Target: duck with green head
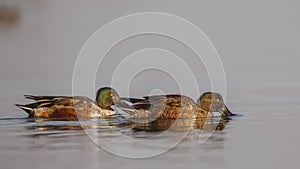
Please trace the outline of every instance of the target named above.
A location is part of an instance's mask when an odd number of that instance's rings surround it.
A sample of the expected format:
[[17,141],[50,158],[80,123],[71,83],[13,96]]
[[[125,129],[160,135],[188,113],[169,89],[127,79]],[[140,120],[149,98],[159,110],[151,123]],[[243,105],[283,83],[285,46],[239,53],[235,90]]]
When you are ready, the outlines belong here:
[[27,112],[30,117],[41,118],[57,119],[62,120],[74,120],[82,118],[90,118],[111,116],[111,115],[115,114],[115,111],[109,107],[120,101],[120,97],[115,90],[109,87],[104,87],[97,90],[96,101],[94,101],[86,97],[80,96],[76,96],[72,97],[68,96],[39,96],[25,95],[25,98],[34,100],[36,102],[29,104],[23,105],[17,104],[15,105]]
[[221,95],[219,93],[211,92],[207,92],[200,96],[196,104],[191,98],[183,95],[163,95],[147,96],[140,99],[134,98],[130,98],[126,101],[133,103],[131,108],[125,107],[117,107],[130,114],[131,118],[143,119],[142,118],[154,120],[155,119],[168,119],[187,118],[191,118],[214,117],[213,112],[218,112],[225,117],[233,115],[226,106]]

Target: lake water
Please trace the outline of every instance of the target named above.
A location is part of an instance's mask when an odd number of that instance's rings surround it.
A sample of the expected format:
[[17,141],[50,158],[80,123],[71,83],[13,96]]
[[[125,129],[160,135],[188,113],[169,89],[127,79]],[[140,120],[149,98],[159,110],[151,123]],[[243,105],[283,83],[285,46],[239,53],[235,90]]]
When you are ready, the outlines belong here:
[[[247,93],[247,99],[237,93],[229,94],[228,105],[234,113],[237,113],[243,116],[234,117],[226,124],[222,130],[216,130],[205,143],[199,143],[199,135],[202,130],[196,129],[191,131],[178,145],[162,154],[147,158],[135,159],[128,158],[113,154],[106,150],[107,144],[96,145],[81,128],[79,123],[70,121],[66,122],[60,121],[37,121],[27,118],[24,112],[5,102],[5,98],[1,96],[4,111],[1,112],[0,123],[0,131],[1,137],[0,146],[1,152],[0,159],[2,168],[53,168],[54,166],[58,168],[110,168],[114,167],[131,168],[138,168],[143,165],[143,168],[163,167],[182,168],[180,167],[199,168],[209,168],[213,167],[232,168],[240,168],[267,167],[280,168],[297,164],[298,153],[300,144],[299,129],[299,108],[296,104],[296,100],[281,100],[285,92],[275,92],[273,88],[264,90],[264,95],[257,94],[257,92],[251,92]],[[114,147],[119,146],[120,151],[124,152],[125,156],[131,152],[139,149],[147,151],[156,147],[135,145],[135,142],[126,141],[122,141],[123,135],[147,138],[157,134],[155,132],[135,131],[126,125],[122,125],[125,121],[119,118],[109,121],[110,126],[102,122],[83,124],[86,126],[90,126],[92,133],[98,133],[97,137],[101,138],[104,143],[111,143]],[[171,136],[166,135],[159,138],[167,142],[173,143],[172,136],[177,135],[182,135],[183,131],[173,131]],[[16,92],[12,92],[13,94],[8,99],[22,100],[20,95],[18,97]],[[254,90],[258,90],[265,85],[256,83]],[[111,125],[117,126],[118,133],[115,133],[115,129],[111,130]],[[144,139],[149,142],[154,140],[148,139]],[[294,97],[290,93],[288,97]],[[113,143],[108,140],[115,140]]]
[[[299,3],[295,1],[245,1],[231,0],[217,3],[194,1],[187,2],[179,1],[142,1],[130,2],[92,1],[88,4],[83,1],[60,1],[10,0],[7,4],[17,8],[20,17],[15,26],[8,29],[0,29],[0,109],[0,167],[4,169],[13,168],[33,169],[38,168],[150,168],[220,168],[225,169],[246,168],[297,168],[299,164],[300,136],[300,113],[299,42],[300,38]],[[72,78],[74,67],[79,51],[91,34],[107,23],[119,17],[129,14],[144,11],[162,11],[186,18],[205,32],[218,50],[226,73],[227,89],[226,103],[230,110],[241,116],[233,117],[221,129],[213,132],[203,144],[200,136],[203,130],[195,129],[188,133],[183,128],[163,134],[159,131],[138,131],[129,127],[123,118],[112,119],[108,121],[110,125],[102,121],[82,122],[91,137],[98,139],[99,146],[95,144],[76,121],[37,121],[27,118],[26,113],[14,106],[15,103],[29,103],[23,98],[23,94],[45,95],[72,95]],[[113,50],[108,58],[124,57],[136,50],[147,46],[164,48],[173,51],[187,61],[192,69],[200,72],[197,76],[201,93],[208,90],[207,75],[203,66],[198,68],[192,59],[191,54],[175,42],[158,37],[137,37],[131,41],[127,41]],[[157,73],[154,79],[146,72],[136,78],[131,90],[134,97],[146,95],[153,89],[163,89],[167,92],[177,91],[175,84],[166,82],[173,80],[164,74]],[[97,86],[107,85],[110,75],[103,72],[95,79]],[[124,156],[136,153],[147,153],[158,154],[151,157],[135,159]],[[145,139],[145,144],[127,138]],[[99,68],[105,70],[110,69],[110,64],[106,64]],[[183,138],[176,146],[172,146],[179,136]],[[158,150],[166,150],[169,146],[173,148],[161,154]],[[116,152],[123,152],[118,155],[112,153],[107,147]],[[124,84],[118,84],[119,89]]]

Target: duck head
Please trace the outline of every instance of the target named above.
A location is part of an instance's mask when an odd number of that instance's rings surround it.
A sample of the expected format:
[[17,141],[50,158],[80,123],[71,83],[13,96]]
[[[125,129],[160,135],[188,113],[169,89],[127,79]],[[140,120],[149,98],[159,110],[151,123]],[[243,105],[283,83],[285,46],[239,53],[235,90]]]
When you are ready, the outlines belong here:
[[120,101],[120,97],[119,96],[115,90],[109,87],[102,87],[104,88],[100,88],[97,92],[96,98],[96,102],[100,108],[104,109],[108,109],[111,110],[110,106],[115,105],[115,103],[116,103]]
[[200,108],[206,111],[211,112],[218,112],[222,114],[222,116],[229,116],[233,115],[230,110],[226,106],[222,97],[219,93],[211,92],[207,92],[201,95],[197,102],[197,103]]

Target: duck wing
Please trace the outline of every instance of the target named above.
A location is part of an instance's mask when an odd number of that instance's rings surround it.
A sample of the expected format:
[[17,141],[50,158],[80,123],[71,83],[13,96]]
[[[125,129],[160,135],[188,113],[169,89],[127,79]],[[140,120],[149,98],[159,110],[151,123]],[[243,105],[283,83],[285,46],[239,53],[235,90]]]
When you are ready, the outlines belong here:
[[29,95],[25,95],[23,96],[27,99],[35,100],[37,102],[52,102],[56,100],[67,99],[73,99],[73,97],[65,96],[39,96]]
[[[141,117],[147,116],[151,118],[179,118],[177,117],[189,118],[193,117],[194,113],[196,109],[196,105],[193,100],[188,97],[180,95],[156,95],[152,96],[146,96],[139,100],[134,100],[137,101],[133,103],[131,109],[127,108],[120,108],[128,112],[134,116]],[[141,115],[141,114],[145,114],[146,115]]]
[[22,109],[30,115],[28,116],[34,116],[35,110],[35,109],[42,108],[62,108],[62,107],[66,108],[75,109],[73,108],[80,109],[86,109],[97,108],[97,106],[94,101],[86,97],[78,96],[71,97],[67,96],[38,96],[28,95],[24,95],[26,99],[31,99],[35,101],[37,101],[33,103],[24,105],[18,104],[16,104],[16,106]]
[[181,101],[181,97],[184,97],[180,95],[155,95],[153,96],[144,96],[143,99],[138,100],[132,104],[133,107],[137,109],[150,109],[152,107],[164,107],[168,105],[172,105],[176,104],[176,103]]
[[24,95],[25,98],[30,99],[36,101],[36,103],[31,106],[35,105],[37,107],[50,107],[54,105],[61,106],[77,106],[75,107],[81,106],[88,105],[88,103],[92,103],[94,104],[96,103],[92,100],[86,97],[80,96],[73,96],[75,97],[67,96],[38,96],[28,95]]

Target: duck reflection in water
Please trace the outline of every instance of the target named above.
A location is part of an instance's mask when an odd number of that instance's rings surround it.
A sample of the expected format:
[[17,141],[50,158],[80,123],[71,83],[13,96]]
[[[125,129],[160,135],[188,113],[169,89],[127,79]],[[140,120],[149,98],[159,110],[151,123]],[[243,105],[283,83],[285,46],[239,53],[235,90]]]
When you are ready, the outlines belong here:
[[28,130],[33,130],[36,132],[32,134],[38,135],[40,134],[44,135],[48,135],[55,134],[55,132],[68,131],[72,131],[88,129],[100,129],[98,130],[105,129],[114,129],[118,127],[128,126],[127,125],[129,124],[125,122],[127,121],[115,120],[120,118],[116,117],[111,116],[113,117],[107,117],[104,119],[89,119],[85,121],[80,121],[76,120],[72,121],[68,120],[69,121],[59,121],[51,119],[45,118],[31,118],[27,119],[27,123],[31,123],[34,125],[27,125],[24,127]]
[[136,131],[145,131],[152,132],[169,130],[172,131],[189,131],[197,129],[203,130],[207,130],[211,131],[215,130],[219,131],[223,130],[230,121],[231,119],[227,117],[216,117],[214,118],[207,118],[187,119],[157,119],[151,122],[139,120],[133,121],[130,122],[130,127]]

